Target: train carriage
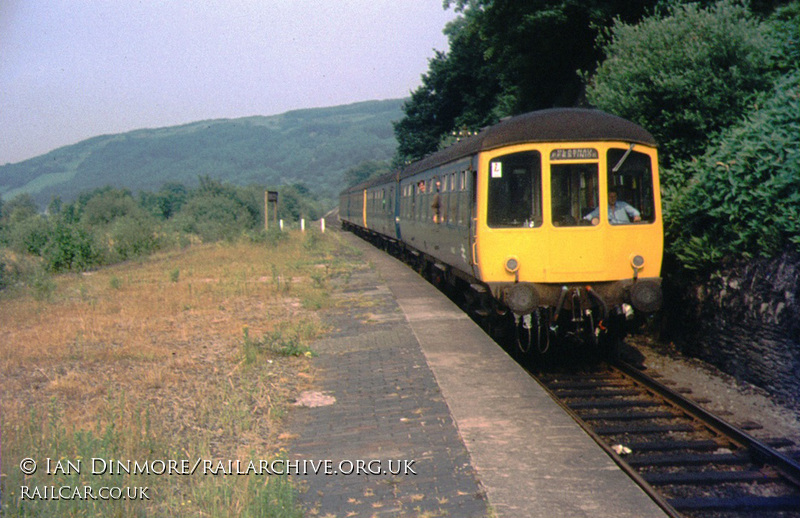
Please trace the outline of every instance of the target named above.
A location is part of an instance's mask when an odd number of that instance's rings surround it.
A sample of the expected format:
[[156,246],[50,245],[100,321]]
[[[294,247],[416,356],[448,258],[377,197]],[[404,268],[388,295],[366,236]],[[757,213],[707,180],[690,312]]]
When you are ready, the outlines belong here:
[[624,333],[624,320],[631,312],[650,313],[661,307],[660,273],[663,247],[663,232],[656,143],[650,133],[634,123],[597,110],[577,109],[550,109],[512,117],[391,174],[342,192],[339,215],[344,225],[378,241],[389,242],[438,281],[460,287],[478,314],[512,320],[522,349],[545,348],[556,338],[576,338],[593,343],[616,344]]

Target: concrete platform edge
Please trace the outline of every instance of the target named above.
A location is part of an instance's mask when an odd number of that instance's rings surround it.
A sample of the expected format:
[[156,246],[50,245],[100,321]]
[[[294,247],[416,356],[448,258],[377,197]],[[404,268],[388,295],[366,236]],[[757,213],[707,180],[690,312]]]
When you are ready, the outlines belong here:
[[[594,442],[519,366],[455,305],[408,267],[392,257],[353,237],[362,245],[368,260],[374,264],[404,313],[440,388],[496,517],[662,517],[666,514],[631,480],[615,464]],[[458,334],[454,334],[454,325],[458,325]]]

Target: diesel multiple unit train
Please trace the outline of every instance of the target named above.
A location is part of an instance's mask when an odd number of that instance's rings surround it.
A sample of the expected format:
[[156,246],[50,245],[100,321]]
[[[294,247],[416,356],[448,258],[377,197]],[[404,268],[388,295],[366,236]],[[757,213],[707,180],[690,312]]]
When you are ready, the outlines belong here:
[[344,227],[405,258],[434,282],[462,294],[470,310],[482,318],[506,323],[522,353],[544,352],[554,344],[570,341],[596,345],[602,350],[613,351],[625,335],[626,320],[637,313],[648,314],[660,309],[663,236],[657,150],[653,135],[630,121],[594,109],[554,109],[537,111],[506,119],[404,168],[347,189],[340,194],[339,217]]

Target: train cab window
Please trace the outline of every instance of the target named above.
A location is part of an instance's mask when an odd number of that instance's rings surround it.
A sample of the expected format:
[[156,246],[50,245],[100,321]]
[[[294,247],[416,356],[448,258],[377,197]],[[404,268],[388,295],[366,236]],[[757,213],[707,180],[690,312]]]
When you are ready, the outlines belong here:
[[611,224],[624,224],[637,221],[650,222],[655,221],[655,210],[653,186],[653,172],[650,155],[633,151],[633,146],[627,149],[610,149],[607,156],[608,178],[609,192],[614,191],[617,197],[618,203],[624,208],[619,202],[623,202],[635,210],[627,210],[632,214],[638,213],[638,216],[627,218],[615,218],[610,220]]
[[589,163],[587,164],[559,164],[551,166],[552,211],[552,222],[555,227],[566,227],[592,224],[584,218],[598,205],[598,163]]
[[490,161],[487,214],[487,223],[491,228],[530,228],[542,226],[541,163],[541,154],[535,150],[502,156]]

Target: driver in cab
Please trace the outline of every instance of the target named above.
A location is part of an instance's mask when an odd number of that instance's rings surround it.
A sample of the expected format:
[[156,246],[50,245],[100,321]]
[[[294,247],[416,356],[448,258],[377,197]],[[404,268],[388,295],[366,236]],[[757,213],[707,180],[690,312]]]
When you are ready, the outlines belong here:
[[[618,199],[616,190],[613,189],[608,191],[608,219],[611,224],[628,224],[632,222],[637,222],[641,221],[641,215],[638,210],[626,202]],[[590,221],[593,226],[599,224],[599,206],[584,217],[585,221]]]

